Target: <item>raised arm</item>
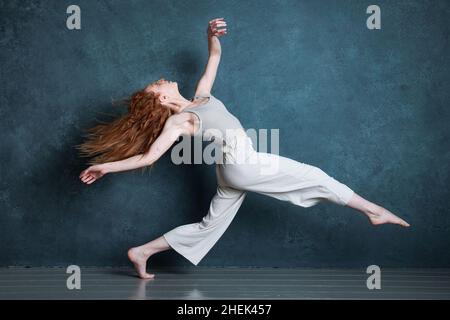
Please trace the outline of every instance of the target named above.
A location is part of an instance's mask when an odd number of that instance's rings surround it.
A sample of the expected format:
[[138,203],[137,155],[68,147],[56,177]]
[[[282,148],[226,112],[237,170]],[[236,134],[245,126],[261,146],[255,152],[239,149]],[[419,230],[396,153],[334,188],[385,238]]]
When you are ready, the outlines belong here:
[[178,114],[172,116],[167,120],[161,133],[153,143],[150,148],[146,153],[137,155],[123,160],[105,163],[91,166],[82,172],[79,177],[83,183],[90,184],[97,180],[106,174],[111,173],[131,170],[151,165],[161,157],[178,138],[181,134],[191,134],[192,127],[189,123],[185,114],[179,115]]
[[208,45],[209,54],[207,63],[203,73],[197,85],[195,95],[207,95],[211,92],[216,76],[221,56],[221,46],[219,38],[227,33],[225,20],[222,18],[217,18],[210,21],[207,29]]

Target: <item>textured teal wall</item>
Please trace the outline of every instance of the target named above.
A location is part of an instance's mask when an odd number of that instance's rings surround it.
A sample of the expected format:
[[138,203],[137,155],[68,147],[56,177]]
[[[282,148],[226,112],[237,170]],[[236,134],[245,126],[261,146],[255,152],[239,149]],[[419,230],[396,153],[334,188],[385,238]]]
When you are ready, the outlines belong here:
[[[110,101],[121,98],[161,76],[178,81],[184,95],[190,97],[207,57],[205,30],[207,20],[221,16],[227,18],[229,33],[222,41],[223,59],[213,93],[238,117],[246,128],[280,128],[281,155],[317,166],[362,195],[404,217],[412,226],[408,231],[394,226],[371,227],[362,215],[348,208],[326,203],[307,209],[256,194],[250,194],[228,230],[200,264],[217,266],[366,266],[373,263],[383,266],[450,266],[449,154],[450,90],[449,33],[450,3],[446,1],[370,1],[352,0],[330,1],[95,1],[89,0],[53,1],[0,1],[0,122],[1,126],[0,235],[0,265],[126,265],[126,248],[154,238],[177,225],[199,221],[206,213],[216,185],[214,167],[205,165],[175,166],[166,155],[150,173],[130,172],[107,176],[100,182],[87,187],[78,181],[78,174],[85,166],[73,146],[81,142],[82,130],[93,125],[100,112],[118,112]],[[69,31],[66,27],[66,7],[77,3],[82,9],[82,31]],[[377,3],[382,9],[382,30],[371,31],[366,28],[366,7]],[[172,251],[159,254],[150,260],[154,266],[174,264],[189,265],[187,260]]]

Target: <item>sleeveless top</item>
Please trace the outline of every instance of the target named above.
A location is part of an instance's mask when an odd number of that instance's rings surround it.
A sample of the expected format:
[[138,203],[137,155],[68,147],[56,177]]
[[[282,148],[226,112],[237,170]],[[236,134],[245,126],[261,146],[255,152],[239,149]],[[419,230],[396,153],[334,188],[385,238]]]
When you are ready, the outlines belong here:
[[211,141],[222,144],[231,136],[235,136],[236,131],[240,134],[245,133],[244,129],[239,120],[234,115],[230,113],[222,102],[211,94],[207,95],[195,96],[190,100],[200,97],[205,97],[210,99],[207,102],[200,105],[184,109],[182,112],[189,112],[193,113],[197,116],[199,125],[197,130],[194,134],[194,137],[201,136],[204,140]]

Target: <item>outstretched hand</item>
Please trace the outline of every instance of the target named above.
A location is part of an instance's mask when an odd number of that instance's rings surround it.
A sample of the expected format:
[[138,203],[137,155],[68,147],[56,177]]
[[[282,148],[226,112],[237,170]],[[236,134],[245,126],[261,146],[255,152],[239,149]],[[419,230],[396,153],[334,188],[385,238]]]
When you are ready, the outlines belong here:
[[215,36],[219,37],[225,35],[227,32],[226,26],[227,26],[226,22],[225,22],[224,18],[217,18],[210,21],[208,27],[207,32],[209,37]]
[[79,177],[83,183],[87,184],[91,184],[105,175],[107,172],[103,165],[101,164],[99,165],[94,165],[89,167],[80,173]]

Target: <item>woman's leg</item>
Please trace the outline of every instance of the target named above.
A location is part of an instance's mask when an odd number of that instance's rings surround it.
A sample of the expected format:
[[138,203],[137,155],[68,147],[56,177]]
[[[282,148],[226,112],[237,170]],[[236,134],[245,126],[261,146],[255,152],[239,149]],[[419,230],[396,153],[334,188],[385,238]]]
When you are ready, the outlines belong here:
[[410,226],[407,222],[393,214],[393,213],[386,209],[359,196],[358,194],[354,193],[350,200],[346,205],[359,211],[365,214],[373,225],[379,225],[388,223],[397,224],[406,227]]
[[183,225],[177,227],[167,232],[162,236],[150,242],[138,247],[132,248],[128,251],[128,257],[133,263],[140,277],[145,279],[149,279],[155,276],[146,272],[146,262],[151,255],[172,248],[195,265],[199,263],[215,244],[227,229],[231,223],[244,200],[247,194],[240,190],[225,186],[219,185],[216,193],[210,202],[210,206],[208,212],[200,222]]
[[407,227],[409,224],[386,209],[363,198],[346,185],[338,181],[317,167],[274,154],[260,153],[254,153],[250,154],[254,164],[243,164],[231,166],[227,173],[228,183],[234,183],[243,190],[260,193],[304,207],[311,207],[323,201],[328,201],[339,205],[346,206],[359,210],[367,216],[373,225],[378,225],[386,223],[392,223]]
[[200,222],[182,225],[175,228],[167,232],[163,235],[165,239],[174,250],[195,265],[201,261],[225,232],[233,220],[246,196],[246,192],[230,187],[223,185],[219,185],[210,203],[208,213],[204,216]]
[[150,274],[146,272],[146,263],[150,256],[156,253],[167,250],[171,249],[171,248],[163,236],[161,236],[145,244],[137,247],[131,248],[128,252],[128,256],[130,260],[134,265],[136,270],[140,278],[146,279],[150,279],[154,277],[154,274]]

